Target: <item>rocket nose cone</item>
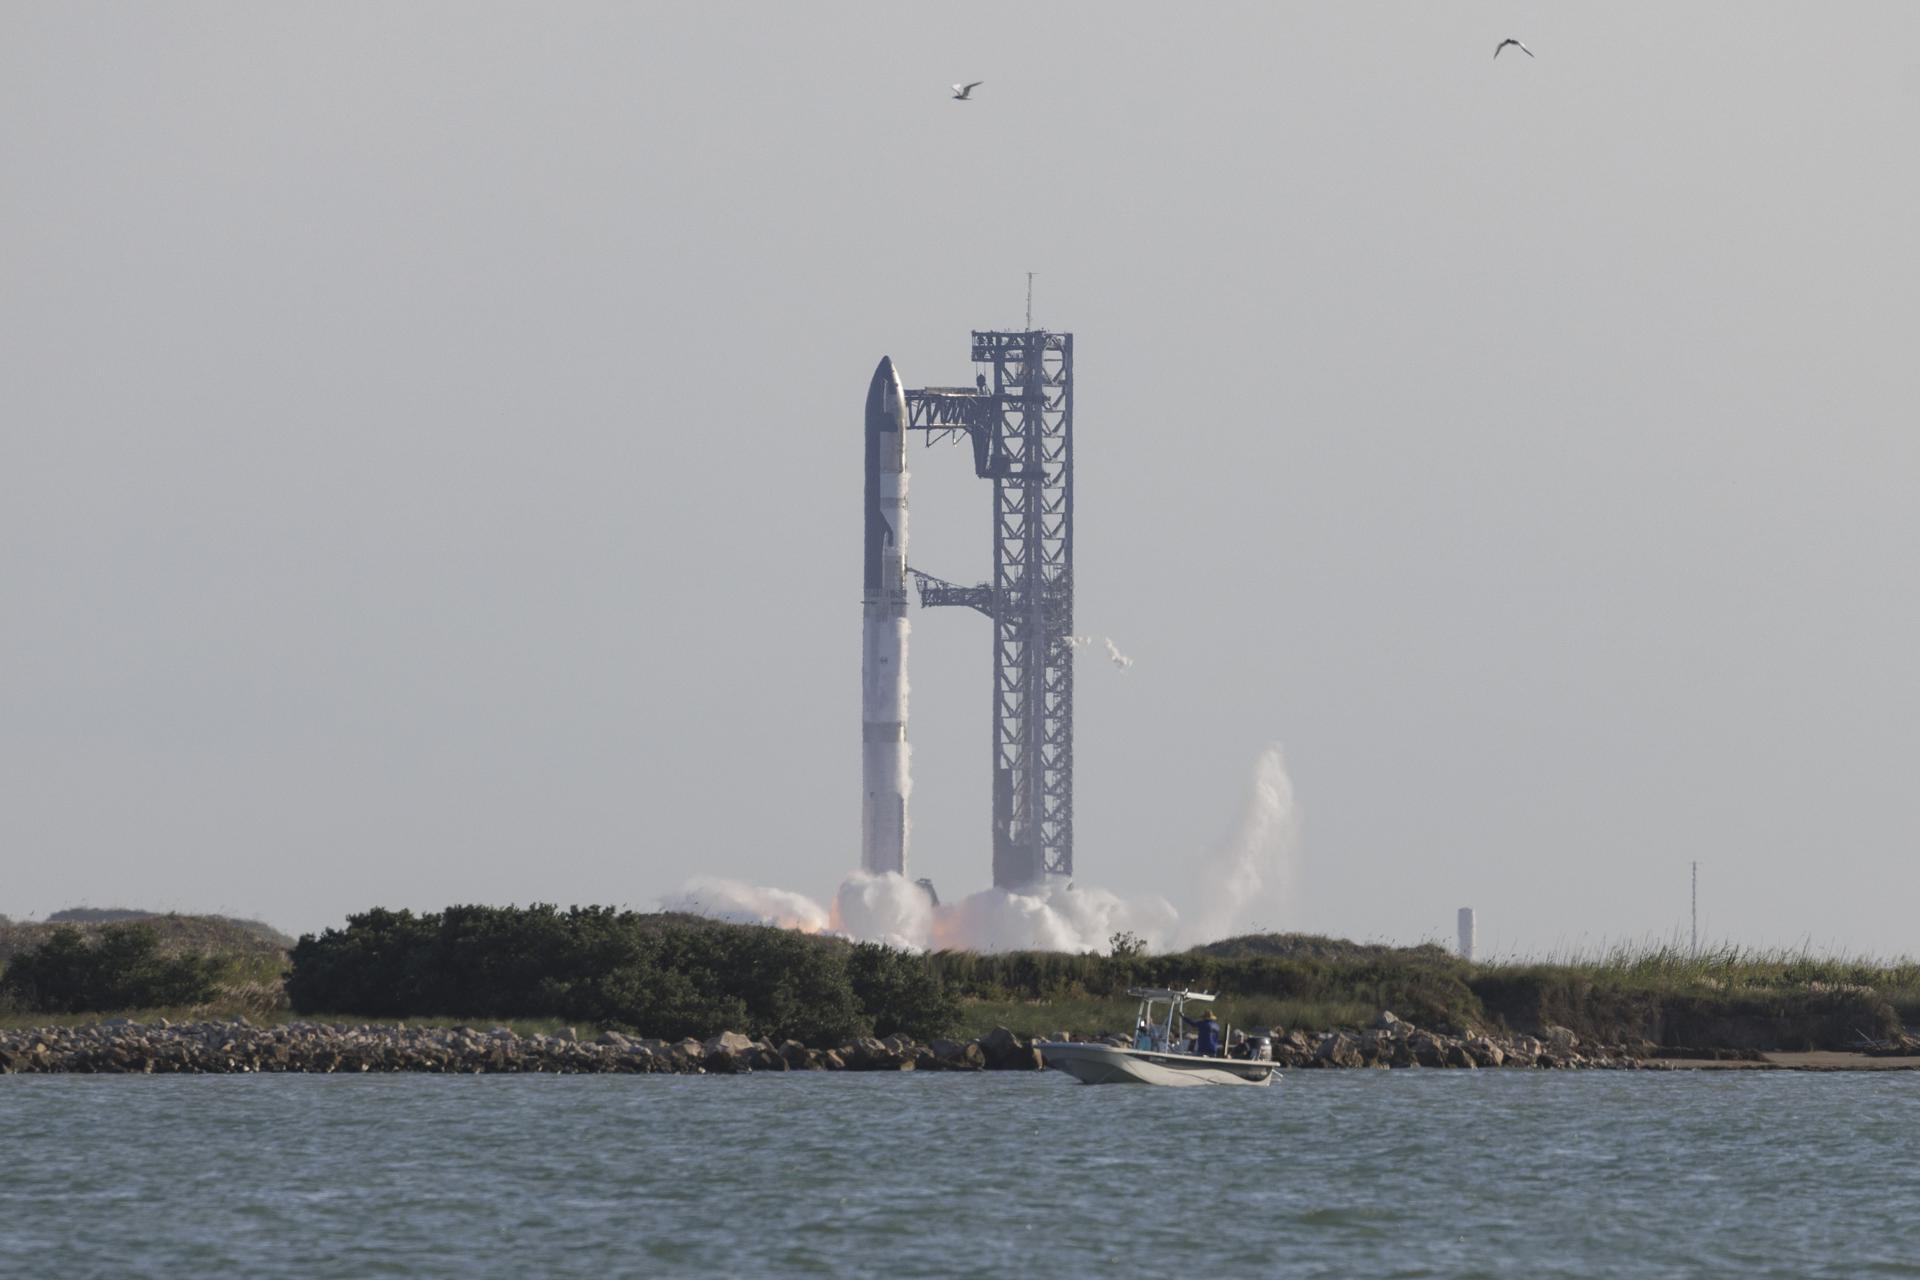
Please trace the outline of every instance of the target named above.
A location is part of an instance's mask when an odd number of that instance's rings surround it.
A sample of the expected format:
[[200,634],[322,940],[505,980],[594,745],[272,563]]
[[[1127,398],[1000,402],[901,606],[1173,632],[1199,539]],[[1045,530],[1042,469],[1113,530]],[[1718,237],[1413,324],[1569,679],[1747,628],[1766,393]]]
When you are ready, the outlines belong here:
[[867,414],[870,420],[886,416],[893,398],[901,394],[899,378],[890,357],[882,357],[871,380],[867,401]]

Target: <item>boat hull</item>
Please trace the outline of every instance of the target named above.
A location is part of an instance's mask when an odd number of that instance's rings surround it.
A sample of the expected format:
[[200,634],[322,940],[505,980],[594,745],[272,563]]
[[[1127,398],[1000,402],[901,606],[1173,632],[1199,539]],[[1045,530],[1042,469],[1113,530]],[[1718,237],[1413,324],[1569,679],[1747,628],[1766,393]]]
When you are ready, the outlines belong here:
[[1061,1071],[1086,1084],[1128,1083],[1181,1087],[1220,1085],[1239,1086],[1269,1086],[1278,1067],[1275,1063],[1149,1052],[1088,1043],[1042,1042],[1038,1046],[1048,1067]]

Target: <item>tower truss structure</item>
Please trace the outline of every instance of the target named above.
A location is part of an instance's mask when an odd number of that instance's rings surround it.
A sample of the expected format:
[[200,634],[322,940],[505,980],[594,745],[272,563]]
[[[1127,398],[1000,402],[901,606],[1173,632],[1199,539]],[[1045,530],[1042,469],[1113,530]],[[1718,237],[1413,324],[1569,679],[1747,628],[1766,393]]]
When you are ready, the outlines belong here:
[[975,387],[908,390],[908,429],[926,432],[928,443],[965,438],[971,444],[977,476],[993,481],[993,576],[990,583],[962,587],[913,569],[923,607],[970,607],[993,619],[992,814],[993,879],[997,887],[1017,888],[1073,873],[1073,634],[1072,334],[1030,330],[972,332]]

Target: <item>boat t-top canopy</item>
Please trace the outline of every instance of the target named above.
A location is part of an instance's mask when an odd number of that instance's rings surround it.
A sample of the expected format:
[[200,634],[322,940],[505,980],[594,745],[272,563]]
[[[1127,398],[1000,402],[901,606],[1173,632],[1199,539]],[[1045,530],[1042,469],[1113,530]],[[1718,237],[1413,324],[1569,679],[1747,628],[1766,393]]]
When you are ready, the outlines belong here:
[[1154,988],[1137,988],[1128,990],[1129,997],[1141,1000],[1211,1002],[1217,998],[1217,993],[1207,993],[1178,989]]

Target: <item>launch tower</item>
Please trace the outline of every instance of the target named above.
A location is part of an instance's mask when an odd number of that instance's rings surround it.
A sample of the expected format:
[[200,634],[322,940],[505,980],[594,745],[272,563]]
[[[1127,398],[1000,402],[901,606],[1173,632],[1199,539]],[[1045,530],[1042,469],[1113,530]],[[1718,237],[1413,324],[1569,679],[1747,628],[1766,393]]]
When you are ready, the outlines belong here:
[[928,443],[965,438],[971,445],[977,476],[992,481],[994,574],[992,582],[963,587],[911,568],[923,607],[970,607],[993,619],[992,798],[993,879],[996,887],[1018,888],[1073,873],[1073,780],[1072,335],[1028,328],[1022,331],[974,331],[975,386],[906,390],[908,429],[926,432]]

